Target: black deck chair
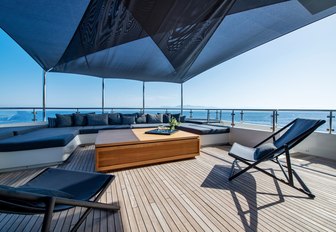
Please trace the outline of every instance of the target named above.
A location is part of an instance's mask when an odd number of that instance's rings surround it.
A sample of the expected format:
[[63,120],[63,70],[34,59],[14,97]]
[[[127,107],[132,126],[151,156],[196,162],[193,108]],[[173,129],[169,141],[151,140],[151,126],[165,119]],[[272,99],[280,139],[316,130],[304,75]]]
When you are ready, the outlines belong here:
[[[243,146],[235,142],[228,154],[234,158],[229,179],[230,181],[239,176],[248,170],[254,168],[298,190],[306,194],[311,198],[315,197],[303,181],[291,166],[290,154],[290,150],[306,138],[325,122],[325,120],[319,120],[303,119],[297,118],[284,127],[261,142],[252,148]],[[283,180],[268,172],[256,166],[260,163],[269,160],[275,162],[279,165],[287,181]],[[248,165],[245,169],[235,173],[235,167],[238,161],[240,161]],[[287,166],[282,165],[277,158],[282,154],[286,155]],[[298,181],[302,188],[294,187],[293,175]],[[285,133],[278,138],[275,137],[282,132]],[[284,168],[287,168],[287,175]]]
[[0,185],[0,212],[14,214],[44,214],[42,231],[49,231],[53,213],[69,209],[77,206],[82,207],[88,208],[71,230],[75,232],[93,209],[100,209],[112,211],[118,211],[119,207],[109,204],[98,203],[98,201],[115,177],[115,176],[106,174],[72,171],[61,169],[49,168],[25,184],[19,187],[13,187]]

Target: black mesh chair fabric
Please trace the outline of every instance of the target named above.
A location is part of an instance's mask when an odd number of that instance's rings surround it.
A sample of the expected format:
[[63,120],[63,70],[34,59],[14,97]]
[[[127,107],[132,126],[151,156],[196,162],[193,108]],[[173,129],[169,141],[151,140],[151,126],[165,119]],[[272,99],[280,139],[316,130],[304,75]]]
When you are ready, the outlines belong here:
[[[76,200],[88,201],[100,192],[114,177],[113,175],[102,174],[98,173],[92,173],[49,168],[27,183],[17,188],[11,188],[6,190],[13,195],[23,193],[33,193],[48,197],[52,196],[70,198]],[[4,212],[21,213],[32,214],[45,212],[45,205],[43,201],[28,201],[13,199],[10,197],[4,197],[2,196],[0,200],[1,211]],[[54,212],[65,210],[73,207],[74,206],[55,204]],[[5,191],[1,187],[0,191]]]
[[196,0],[177,1],[171,0],[126,0],[122,1],[110,0],[66,0],[62,1],[42,0],[27,1],[23,0],[2,0],[0,4],[0,27],[8,34],[46,71],[73,73],[109,78],[133,79],[143,81],[157,81],[182,83],[204,71],[251,49],[325,17],[332,15],[336,12],[336,0],[315,1],[307,0]]

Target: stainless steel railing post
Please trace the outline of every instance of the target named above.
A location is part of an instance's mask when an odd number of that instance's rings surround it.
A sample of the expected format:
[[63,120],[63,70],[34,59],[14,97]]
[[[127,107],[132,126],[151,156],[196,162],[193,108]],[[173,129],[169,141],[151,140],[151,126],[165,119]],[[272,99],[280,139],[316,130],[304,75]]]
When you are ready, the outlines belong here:
[[220,119],[219,119],[221,123],[222,117],[222,110],[220,110]]
[[242,109],[240,113],[241,119],[241,123],[243,123],[244,119],[244,113]]
[[232,120],[231,125],[233,128],[235,125],[235,120],[234,115],[235,117],[235,112],[233,109],[231,115],[232,116]]
[[189,117],[191,120],[193,116],[193,112],[192,109],[190,109],[189,116]]
[[36,116],[36,110],[37,109],[33,108],[33,113],[32,111],[33,116],[33,120],[31,121],[35,121],[33,122],[37,121]]
[[333,125],[333,118],[335,118],[335,116],[333,116],[333,111],[330,111],[328,116],[326,117],[329,118],[329,128],[327,128],[327,131],[329,131],[329,134],[332,134],[333,130],[334,132]]
[[209,123],[210,119],[210,110],[208,108],[207,113],[207,123]]
[[272,128],[271,128],[273,132],[276,130],[277,120],[277,115],[278,117],[277,110],[273,110],[271,117],[272,117]]

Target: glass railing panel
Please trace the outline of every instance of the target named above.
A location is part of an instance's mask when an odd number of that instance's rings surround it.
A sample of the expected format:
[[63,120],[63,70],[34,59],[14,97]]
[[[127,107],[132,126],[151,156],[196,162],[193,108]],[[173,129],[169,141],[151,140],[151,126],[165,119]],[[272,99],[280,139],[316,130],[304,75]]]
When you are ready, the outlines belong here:
[[0,124],[8,124],[19,123],[28,122],[32,122],[33,118],[32,110],[1,110],[0,113]]
[[277,125],[279,129],[280,128],[286,125],[292,121],[297,118],[316,119],[321,119],[326,120],[326,123],[324,124],[315,131],[326,132],[327,132],[329,127],[329,120],[328,115],[329,117],[329,111],[278,111],[278,121]]
[[[243,115],[241,115],[241,112],[239,112],[240,120],[242,123],[250,124],[263,125],[268,125],[272,126],[272,117],[273,111],[245,111],[247,110],[243,111]],[[242,118],[242,121],[241,120]]]

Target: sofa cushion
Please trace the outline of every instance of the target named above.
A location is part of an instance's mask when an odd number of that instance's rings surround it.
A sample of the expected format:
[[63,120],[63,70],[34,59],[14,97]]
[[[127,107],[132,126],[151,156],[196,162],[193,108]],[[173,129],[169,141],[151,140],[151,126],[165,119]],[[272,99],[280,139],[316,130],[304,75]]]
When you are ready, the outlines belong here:
[[147,116],[144,114],[139,114],[137,118],[136,119],[136,123],[139,124],[147,123]]
[[8,138],[14,136],[14,134],[12,130],[2,130],[2,127],[0,130],[0,139],[3,139]]
[[156,128],[160,125],[165,126],[167,126],[168,128],[169,124],[157,123],[147,123],[145,124],[134,124],[130,126],[133,128]]
[[229,133],[230,130],[229,127],[207,125],[199,124],[187,123],[183,123],[178,126],[177,127],[177,128],[182,130],[185,131],[201,135],[206,134],[214,134]]
[[147,123],[163,123],[163,115],[161,114],[147,114]]
[[128,129],[132,128],[128,125],[109,125],[107,126],[89,126],[79,129],[79,133],[82,134],[94,134],[99,132],[99,130],[106,130],[123,129]]
[[73,116],[68,114],[56,114],[56,121],[57,127],[71,127],[73,124]]
[[48,126],[46,125],[37,125],[35,126],[25,126],[13,128],[13,132],[15,136],[20,135],[26,134],[40,129],[45,128]]
[[134,116],[122,115],[122,124],[124,125],[128,125],[135,124],[136,116]]
[[120,114],[118,113],[112,113],[108,114],[108,121],[110,125],[117,125],[122,123]]
[[53,117],[48,117],[48,126],[49,128],[53,128],[57,127],[57,119]]
[[93,126],[104,125],[108,125],[108,114],[88,114],[87,117],[88,122],[88,126]]

